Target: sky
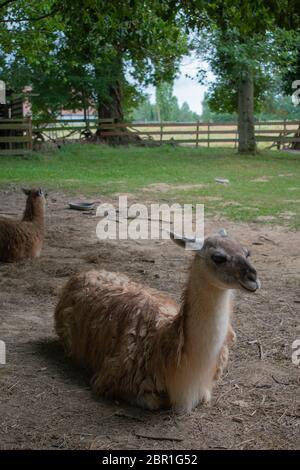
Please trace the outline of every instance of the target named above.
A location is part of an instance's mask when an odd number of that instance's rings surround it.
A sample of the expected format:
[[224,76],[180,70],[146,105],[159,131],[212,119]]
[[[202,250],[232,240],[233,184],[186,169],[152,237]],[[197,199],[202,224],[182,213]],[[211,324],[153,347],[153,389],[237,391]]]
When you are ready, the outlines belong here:
[[[181,62],[179,77],[174,82],[174,89],[173,94],[177,97],[180,107],[185,100],[188,104],[191,110],[200,114],[202,113],[202,102],[204,94],[208,87],[204,85],[199,84],[196,78],[197,70],[201,67],[207,69],[207,65],[200,60],[192,56],[184,56]],[[150,95],[150,99],[153,103],[155,100],[155,87],[149,86],[146,91]],[[207,79],[212,80],[214,76],[208,71]]]

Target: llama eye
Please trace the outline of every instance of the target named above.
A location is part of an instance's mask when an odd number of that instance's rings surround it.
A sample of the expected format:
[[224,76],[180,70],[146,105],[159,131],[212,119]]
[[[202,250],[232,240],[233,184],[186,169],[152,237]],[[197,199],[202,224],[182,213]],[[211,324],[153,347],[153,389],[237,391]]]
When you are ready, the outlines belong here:
[[219,264],[223,263],[227,261],[227,259],[226,255],[220,253],[216,253],[211,256],[212,260],[217,264]]

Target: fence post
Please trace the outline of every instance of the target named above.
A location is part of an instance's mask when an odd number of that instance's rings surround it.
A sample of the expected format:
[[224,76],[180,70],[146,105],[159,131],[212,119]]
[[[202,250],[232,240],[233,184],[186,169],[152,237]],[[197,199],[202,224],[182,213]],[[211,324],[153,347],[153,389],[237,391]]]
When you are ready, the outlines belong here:
[[197,132],[196,137],[196,148],[198,148],[199,144],[199,121],[197,121],[196,132]]
[[28,119],[28,127],[27,134],[29,138],[28,145],[28,150],[31,151],[33,150],[33,146],[32,131],[32,121],[30,117]]
[[[13,149],[13,144],[11,140],[8,144],[8,147],[10,151]],[[8,136],[11,137],[15,136],[14,135],[14,131],[10,130],[8,132]]]
[[[284,119],[284,133],[283,131],[284,136],[287,136],[287,128],[286,119]],[[282,145],[283,149],[287,148],[285,140],[284,142],[283,140]]]
[[163,124],[161,120],[160,125],[160,145],[162,145],[163,131]]
[[101,131],[102,133],[101,125],[101,121],[98,116],[97,123],[96,136],[100,138],[98,139],[101,139]]
[[210,146],[210,123],[208,123],[207,130],[208,135],[208,139],[207,143],[208,149]]
[[239,135],[238,134],[238,124],[236,124],[236,129],[234,143],[234,149],[238,148],[237,147]]

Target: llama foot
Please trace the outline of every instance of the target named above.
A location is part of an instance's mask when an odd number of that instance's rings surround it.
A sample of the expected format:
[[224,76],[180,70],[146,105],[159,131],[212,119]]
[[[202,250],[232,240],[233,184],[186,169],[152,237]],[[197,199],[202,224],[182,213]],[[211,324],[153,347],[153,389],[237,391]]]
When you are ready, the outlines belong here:
[[213,379],[214,383],[218,382],[218,381],[222,375],[224,370],[227,365],[229,356],[229,350],[227,345],[224,345],[219,356],[216,369],[215,374]]
[[155,411],[165,407],[166,404],[162,398],[156,394],[152,393],[144,393],[137,398],[136,403],[138,406],[147,409],[151,411]]
[[206,390],[201,391],[201,400],[203,405],[208,406],[209,406],[211,401],[212,395],[210,390],[208,389],[204,389]]
[[198,399],[186,400],[182,402],[174,403],[173,408],[175,413],[178,414],[190,414],[194,408],[198,406],[200,404],[207,406],[210,404],[211,400],[211,390],[209,389],[204,389],[200,391]]
[[187,415],[191,414],[193,408],[188,404],[186,403],[175,403],[172,408],[175,414],[178,415]]

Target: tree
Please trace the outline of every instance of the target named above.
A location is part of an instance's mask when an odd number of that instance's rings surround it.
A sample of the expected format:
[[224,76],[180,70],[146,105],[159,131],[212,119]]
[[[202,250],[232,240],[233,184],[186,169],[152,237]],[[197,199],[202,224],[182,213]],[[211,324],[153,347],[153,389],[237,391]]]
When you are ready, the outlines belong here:
[[157,108],[155,104],[151,103],[148,95],[142,99],[138,106],[129,113],[127,120],[132,121],[130,120],[141,122],[153,122],[158,121],[157,112]]
[[180,108],[176,95],[175,97],[173,94],[173,83],[169,83],[163,82],[156,89],[156,106],[158,113],[158,120],[160,121],[183,122],[196,121],[200,118],[198,115],[190,110],[189,106],[185,101]]
[[[212,108],[213,107],[210,103],[210,97],[209,93],[205,92],[203,100],[202,103],[202,109],[201,120],[204,122],[235,122],[237,118],[237,116],[235,112],[227,112],[222,109],[218,108],[217,111],[213,111]],[[223,94],[223,99],[222,103],[224,103],[224,96]]]
[[296,106],[293,104],[291,96],[282,95],[281,93],[268,93],[261,111],[257,116],[259,120],[285,120],[283,119],[292,120],[300,120],[300,106]]
[[[187,40],[175,15],[168,3],[151,0],[140,2],[129,0],[92,0],[85,2],[78,0],[66,0],[62,2],[55,0],[43,0],[39,4],[34,0],[28,2],[16,0],[5,13],[10,15],[10,21],[5,23],[5,29],[10,31],[11,42],[7,40],[4,48],[6,75],[14,83],[16,75],[9,70],[16,70],[20,57],[24,61],[22,68],[23,73],[17,73],[18,81],[13,85],[21,86],[23,76],[33,84],[42,98],[34,100],[36,105],[42,105],[43,101],[56,112],[60,99],[65,106],[66,101],[76,105],[93,101],[98,110],[99,117],[113,117],[117,121],[123,120],[124,108],[136,105],[141,95],[141,85],[158,82],[164,79],[171,80],[176,72],[179,58],[187,51]],[[48,15],[46,27],[42,17]],[[26,37],[31,39],[30,46]]]
[[199,115],[191,110],[190,110],[189,106],[187,102],[183,102],[183,103],[180,109],[179,110],[178,121],[181,122],[191,122],[198,121],[199,119]]
[[80,54],[83,60],[94,68],[96,78],[101,79],[104,85],[97,97],[99,117],[114,117],[120,122],[123,118],[123,103],[126,98],[128,80],[126,75],[130,75],[137,85],[152,83],[156,84],[163,79],[172,79],[178,66],[178,59],[186,50],[186,40],[178,23],[167,2],[161,2],[154,0],[139,2],[128,0],[113,0],[109,1],[93,0],[89,2],[88,6],[80,0],[66,0],[63,5],[63,14],[66,24],[66,38],[70,49],[76,51],[76,57]]
[[296,1],[276,0],[265,2],[258,0],[239,0],[234,2],[227,0],[209,2],[193,0],[183,3],[183,9],[188,26],[194,30],[198,30],[201,36],[198,48],[201,55],[208,60],[217,79],[210,89],[210,104],[213,108],[229,112],[238,111],[239,153],[254,153],[256,149],[254,126],[254,111],[267,87],[267,81],[271,76],[271,69],[279,60],[281,65],[290,58],[289,49],[295,38],[290,29],[299,24],[299,15]]
[[205,59],[209,60],[211,68],[216,77],[216,81],[210,84],[208,101],[212,111],[224,113],[238,113],[239,149],[240,153],[256,151],[256,145],[254,127],[254,112],[259,110],[267,87],[272,85],[272,77],[270,59],[274,45],[274,40],[256,34],[252,37],[242,38],[239,31],[233,29],[229,31],[216,30],[203,35],[200,47],[205,47]]
[[[288,102],[291,106],[292,98],[292,94],[294,99],[293,106],[293,114],[297,116],[296,119],[300,119],[300,47],[298,49],[295,62],[288,69],[282,78],[281,84],[281,88],[288,97]],[[292,147],[298,150],[300,149],[300,142],[295,142]],[[296,135],[298,138],[300,135],[300,125],[298,131]]]
[[0,3],[0,59],[0,75],[15,92],[21,92],[26,85],[32,85],[35,89],[35,95],[33,99],[33,111],[43,111],[44,116],[65,106],[71,101],[70,90],[65,78],[66,74],[64,69],[56,58],[62,24],[57,13],[57,6],[55,0],[32,1],[15,0],[13,1]]
[[281,78],[281,87],[282,91],[288,96],[291,96],[296,90],[296,89],[300,87],[300,83],[294,83],[300,80],[300,49],[299,47],[295,55],[295,60],[291,65],[290,63],[286,71]]
[[173,95],[173,84],[171,83],[162,82],[156,89],[156,100],[154,104],[150,103],[149,97],[146,97],[133,112],[130,117],[134,120],[139,121],[151,121],[188,122],[198,121],[199,117],[196,113],[190,110],[189,106],[185,101],[180,108],[177,97]]
[[159,84],[156,89],[156,103],[158,119],[160,121],[175,121],[177,117],[179,107],[177,99],[173,94],[173,83],[165,83]]
[[[295,106],[292,101],[291,96],[285,96],[278,90],[269,89],[265,94],[264,101],[261,102],[259,109],[255,114],[255,118],[259,121],[266,121],[290,119],[300,120],[300,106]],[[236,114],[217,112],[212,111],[209,104],[209,96],[206,92],[202,105],[203,111],[201,117],[202,121],[219,122],[235,122],[237,117]]]

